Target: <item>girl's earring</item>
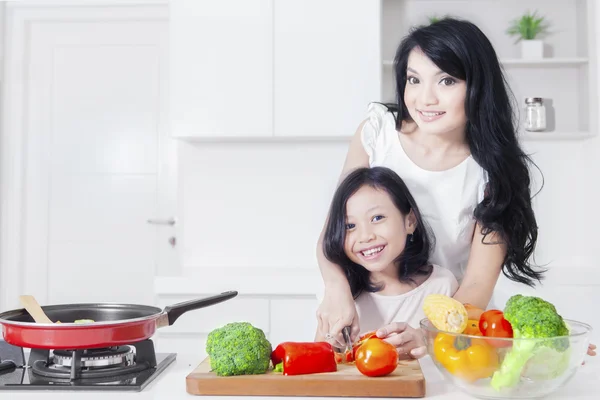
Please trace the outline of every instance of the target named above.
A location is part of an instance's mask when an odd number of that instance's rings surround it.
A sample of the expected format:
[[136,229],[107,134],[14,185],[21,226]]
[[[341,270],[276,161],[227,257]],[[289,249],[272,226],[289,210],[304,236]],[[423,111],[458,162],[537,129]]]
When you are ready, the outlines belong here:
[[410,234],[410,239],[408,240],[412,243],[414,240],[414,235],[412,234]]

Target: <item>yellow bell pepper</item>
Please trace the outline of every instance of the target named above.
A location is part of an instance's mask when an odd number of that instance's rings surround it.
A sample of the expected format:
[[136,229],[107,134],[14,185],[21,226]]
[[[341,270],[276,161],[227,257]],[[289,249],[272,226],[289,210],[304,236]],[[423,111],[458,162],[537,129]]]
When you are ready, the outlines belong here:
[[442,333],[439,333],[434,340],[434,355],[438,362],[442,364],[448,372],[469,382],[473,382],[477,380],[490,377],[498,368],[498,356],[495,349],[483,340],[473,339]]

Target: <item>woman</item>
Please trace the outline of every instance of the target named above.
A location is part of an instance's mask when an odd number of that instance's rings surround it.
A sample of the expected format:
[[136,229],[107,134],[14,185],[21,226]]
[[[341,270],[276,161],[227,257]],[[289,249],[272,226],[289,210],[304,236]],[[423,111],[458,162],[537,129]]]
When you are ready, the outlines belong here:
[[[533,163],[518,144],[516,122],[507,87],[497,56],[488,38],[473,23],[449,18],[412,31],[402,42],[397,51],[394,64],[398,101],[393,105],[370,104],[368,118],[360,124],[351,142],[342,172],[342,178],[355,168],[381,166],[391,168],[405,181],[433,232],[436,241],[430,262],[448,268],[461,283],[454,296],[457,300],[483,308],[487,307],[501,271],[511,280],[532,286],[542,278],[543,271],[533,267],[529,261],[537,242],[538,228],[531,202],[529,164]],[[325,337],[334,337],[342,344],[341,329],[350,325],[353,339],[359,334],[359,324],[352,294],[347,280],[341,268],[327,259],[323,252],[323,233],[317,245],[317,256],[325,287],[324,297],[317,313],[319,332]],[[410,336],[401,334],[387,339],[404,352],[418,351],[412,356],[420,357],[424,350]],[[406,324],[392,324],[379,331],[380,336],[402,332]]]

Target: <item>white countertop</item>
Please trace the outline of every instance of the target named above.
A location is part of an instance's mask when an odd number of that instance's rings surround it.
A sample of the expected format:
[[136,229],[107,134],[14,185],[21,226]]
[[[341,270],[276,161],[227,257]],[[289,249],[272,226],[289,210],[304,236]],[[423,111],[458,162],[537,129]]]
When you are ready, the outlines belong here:
[[[176,361],[170,366],[141,392],[125,392],[43,391],[0,391],[0,398],[13,400],[46,399],[74,400],[89,399],[104,399],[108,397],[112,400],[134,399],[139,400],[159,399],[169,400],[201,398],[214,400],[237,399],[245,399],[249,397],[232,397],[214,396],[198,397],[187,394],[185,384],[185,377],[202,361],[194,357],[189,357],[179,354]],[[563,389],[547,399],[551,400],[560,399],[583,399],[587,400],[598,399],[600,390],[596,383],[600,377],[600,359],[587,357],[587,364],[581,367],[574,378]],[[431,399],[446,399],[459,400],[472,398],[444,382],[442,377],[428,357],[420,361],[425,376],[427,393],[426,398]],[[283,397],[269,397],[269,400],[283,399]],[[321,398],[311,397],[307,400],[317,400]]]

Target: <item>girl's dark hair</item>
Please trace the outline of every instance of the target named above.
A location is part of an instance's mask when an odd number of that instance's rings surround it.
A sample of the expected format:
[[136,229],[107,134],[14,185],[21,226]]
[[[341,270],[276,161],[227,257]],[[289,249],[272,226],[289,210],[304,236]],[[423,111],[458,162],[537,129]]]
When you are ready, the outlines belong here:
[[490,233],[496,232],[508,249],[503,264],[503,273],[511,280],[533,286],[535,280],[540,281],[544,271],[534,269],[529,260],[534,250],[538,234],[538,228],[532,207],[528,164],[535,165],[519,146],[516,134],[516,120],[507,83],[492,44],[480,29],[472,23],[452,18],[446,18],[427,26],[423,26],[413,30],[404,38],[397,51],[394,62],[396,81],[397,104],[385,104],[390,111],[397,112],[396,119],[397,129],[401,128],[402,122],[412,120],[403,99],[407,78],[407,65],[410,52],[415,48],[419,49],[444,72],[456,78],[466,81],[467,90],[465,108],[467,119],[466,136],[473,158],[487,172],[489,180],[484,199],[475,209],[474,216],[482,227],[483,243]]
[[412,282],[415,275],[428,275],[431,271],[431,267],[428,263],[433,238],[428,227],[425,223],[413,198],[402,179],[393,171],[384,167],[375,167],[371,168],[359,168],[350,173],[337,188],[332,201],[324,236],[323,248],[324,254],[328,260],[342,267],[348,279],[354,299],[364,291],[373,292],[379,291],[383,288],[370,281],[370,272],[362,266],[351,261],[343,250],[346,237],[347,212],[346,208],[347,202],[353,194],[366,185],[386,192],[402,215],[406,215],[412,210],[416,220],[416,228],[410,239],[407,237],[404,250],[395,261],[398,269],[398,279],[403,282]]

